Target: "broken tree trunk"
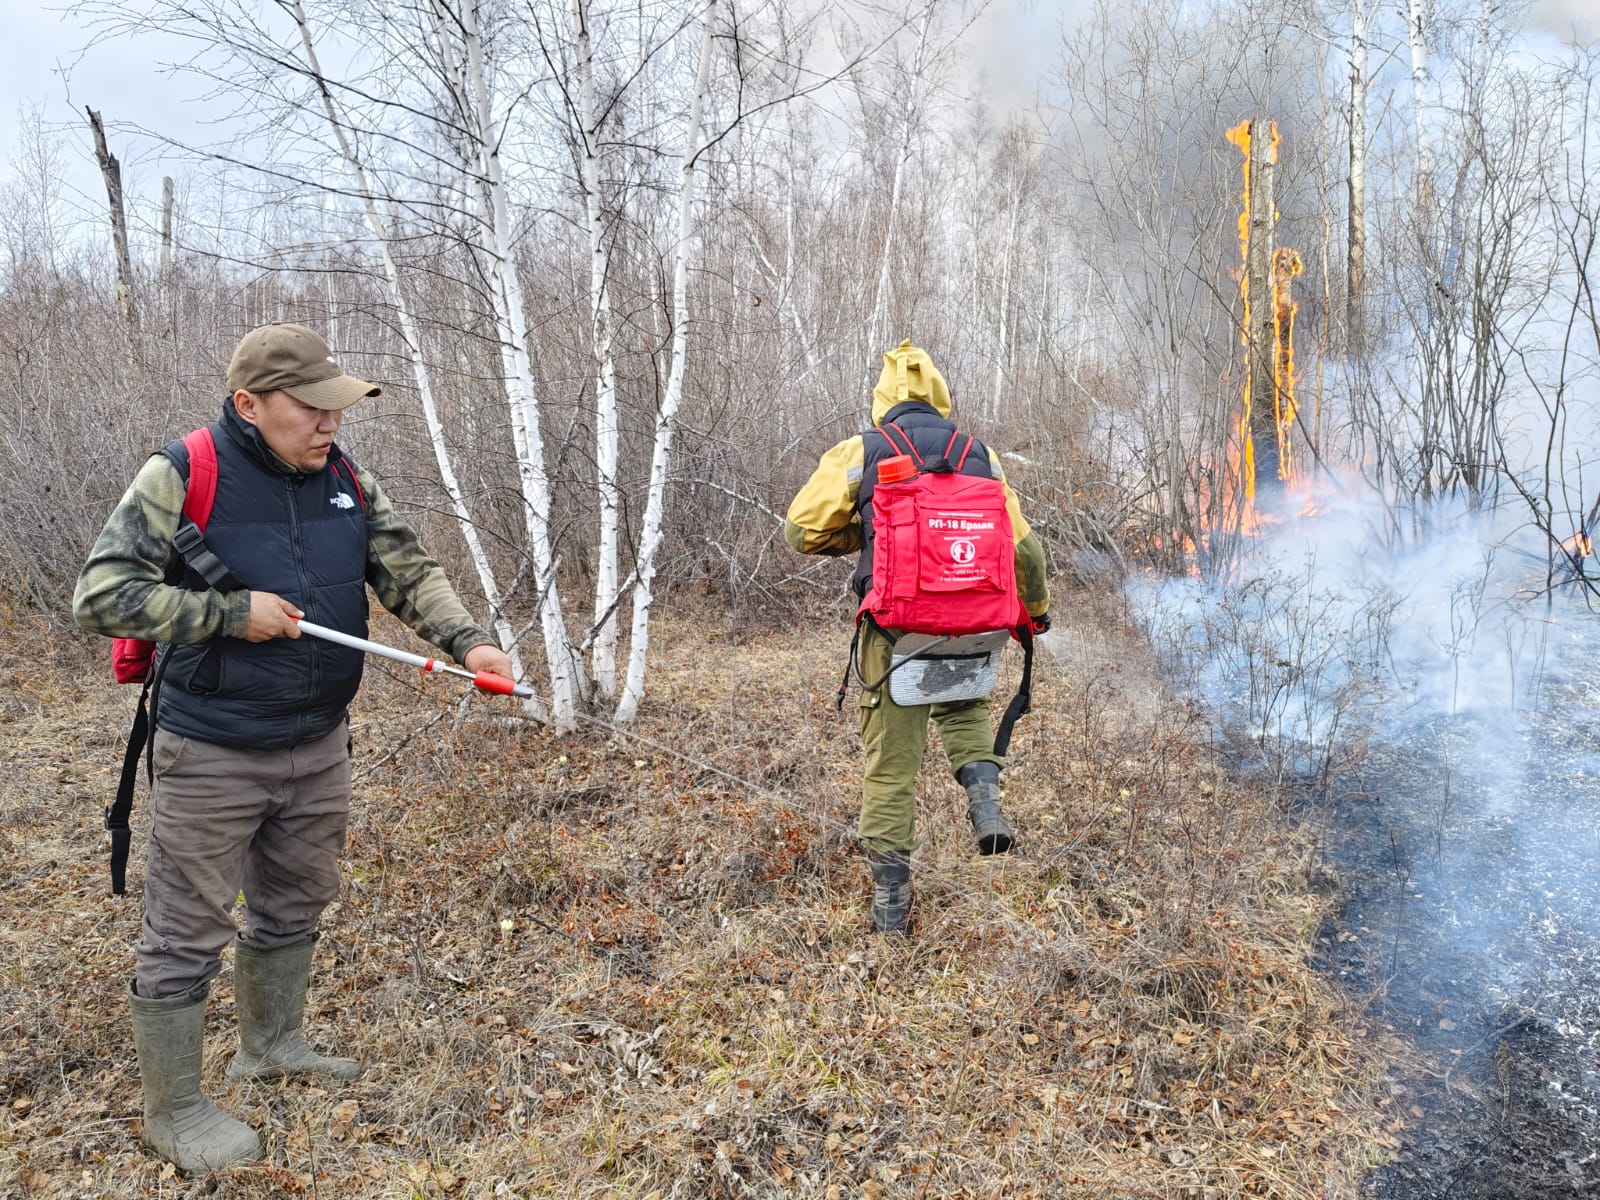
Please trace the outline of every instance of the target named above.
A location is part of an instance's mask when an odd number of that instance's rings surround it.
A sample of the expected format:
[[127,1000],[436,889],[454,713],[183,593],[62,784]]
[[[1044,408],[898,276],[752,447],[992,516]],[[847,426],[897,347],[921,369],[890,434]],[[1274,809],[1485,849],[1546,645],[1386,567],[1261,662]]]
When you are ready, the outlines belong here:
[[126,332],[126,352],[130,367],[138,367],[140,360],[140,324],[134,289],[120,163],[109,151],[100,114],[90,108],[86,108],[95,143],[96,155],[107,190],[117,271],[117,299]]

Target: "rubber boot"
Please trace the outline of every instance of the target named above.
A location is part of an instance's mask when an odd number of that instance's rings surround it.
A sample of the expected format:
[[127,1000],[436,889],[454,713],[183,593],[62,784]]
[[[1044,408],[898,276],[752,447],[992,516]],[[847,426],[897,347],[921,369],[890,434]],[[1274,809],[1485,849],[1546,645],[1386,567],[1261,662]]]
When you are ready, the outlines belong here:
[[225,1074],[230,1082],[248,1078],[273,1079],[305,1074],[329,1076],[345,1081],[360,1075],[361,1065],[354,1059],[320,1056],[306,1042],[301,1029],[314,939],[268,950],[240,938],[235,943],[234,976],[241,1045]]
[[966,791],[969,799],[968,815],[976,836],[979,853],[984,856],[1009,853],[1014,841],[1014,833],[1000,809],[999,766],[986,759],[966,764],[956,772],[956,778]]
[[909,932],[909,915],[911,898],[909,853],[902,851],[877,851],[869,848],[866,852],[874,884],[871,914],[874,930],[880,933],[905,935]]
[[143,1089],[143,1142],[187,1175],[258,1159],[262,1150],[256,1132],[216,1107],[200,1090],[205,1002],[209,989],[208,983],[172,998],[142,999],[130,985],[129,994],[135,1045]]

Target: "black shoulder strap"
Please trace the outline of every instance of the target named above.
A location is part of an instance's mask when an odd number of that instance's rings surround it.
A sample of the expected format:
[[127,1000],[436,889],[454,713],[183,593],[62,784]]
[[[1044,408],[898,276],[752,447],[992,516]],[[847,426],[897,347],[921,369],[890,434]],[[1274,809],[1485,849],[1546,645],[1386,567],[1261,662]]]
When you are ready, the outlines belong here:
[[244,586],[208,547],[199,528],[190,521],[186,519],[181,521],[173,539],[173,544],[184,562],[202,578],[211,590],[224,591],[244,590]]
[[1034,656],[1035,641],[1030,624],[1025,621],[1016,628],[1017,636],[1024,652],[1023,672],[1017,693],[1008,706],[999,724],[994,741],[994,753],[1002,757],[1006,754],[1016,721],[1031,711],[1031,674]]
[[111,836],[110,867],[113,895],[124,895],[126,890],[126,865],[131,843],[130,817],[138,765],[141,754],[146,756],[147,787],[153,772],[153,762],[146,750],[150,743],[150,713],[169,659],[168,654],[159,654],[154,668],[142,687],[135,716],[126,745],[118,787],[113,803],[105,809],[104,823]]

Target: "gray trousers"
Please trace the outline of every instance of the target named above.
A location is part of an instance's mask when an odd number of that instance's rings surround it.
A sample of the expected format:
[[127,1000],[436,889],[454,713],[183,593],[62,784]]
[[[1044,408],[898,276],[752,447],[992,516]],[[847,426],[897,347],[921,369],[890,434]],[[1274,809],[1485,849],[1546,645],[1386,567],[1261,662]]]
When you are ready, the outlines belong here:
[[288,945],[313,937],[321,912],[336,897],[348,819],[351,779],[346,722],[320,740],[287,749],[266,751],[225,747],[156,730],[153,743],[152,827],[147,856],[142,931],[136,950],[136,987],[141,998],[157,999],[177,995],[212,979],[220,970],[219,954],[238,932],[233,911],[242,890],[245,914],[244,936],[267,949]]

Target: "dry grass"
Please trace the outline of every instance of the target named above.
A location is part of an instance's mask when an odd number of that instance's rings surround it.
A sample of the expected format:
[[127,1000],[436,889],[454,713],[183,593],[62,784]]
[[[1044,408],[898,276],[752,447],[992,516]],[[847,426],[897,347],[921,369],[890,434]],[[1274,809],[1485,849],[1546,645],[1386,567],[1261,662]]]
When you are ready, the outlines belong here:
[[266,1161],[233,1173],[184,1181],[138,1148],[138,1089],[123,996],[140,905],[107,896],[99,809],[112,790],[131,694],[101,683],[99,647],[13,628],[0,719],[6,761],[0,796],[0,1195],[316,1197],[1335,1197],[1355,1194],[1361,1170],[1387,1153],[1392,1115],[1380,1099],[1383,1044],[1305,962],[1322,909],[1306,888],[1307,850],[1270,801],[1221,777],[1195,748],[1204,731],[1194,713],[1163,696],[1109,607],[1058,605],[1060,659],[1044,665],[1006,777],[1008,811],[1023,836],[1020,853],[996,862],[974,857],[958,789],[931,754],[922,791],[915,939],[899,944],[867,932],[865,871],[850,842],[861,765],[852,712],[833,713],[845,631],[729,629],[713,618],[661,613],[651,701],[629,734],[599,726],[567,742],[503,717],[505,704],[375,670],[356,713],[359,784],[343,896],[326,918],[310,1008],[312,1039],[364,1057],[369,1070],[355,1085],[223,1086],[234,1020],[229,970],[213,989],[207,1079],[222,1103],[263,1131]]

